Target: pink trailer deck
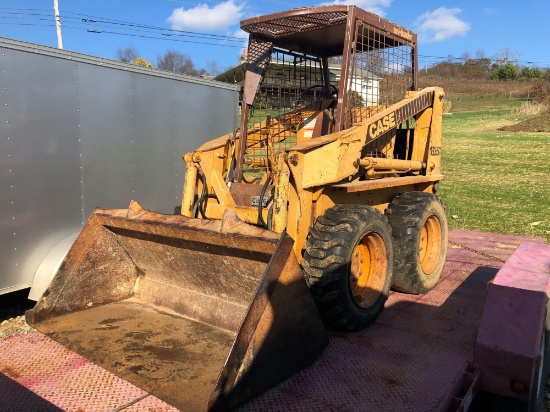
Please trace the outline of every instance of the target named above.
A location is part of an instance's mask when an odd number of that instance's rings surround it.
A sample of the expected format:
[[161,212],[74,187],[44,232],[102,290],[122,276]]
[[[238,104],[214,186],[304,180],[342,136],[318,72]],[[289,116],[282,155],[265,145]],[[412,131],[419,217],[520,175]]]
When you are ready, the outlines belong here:
[[[479,385],[479,370],[466,365],[474,359],[474,350],[488,287],[502,265],[522,242],[544,243],[544,239],[455,230],[450,232],[450,244],[443,277],[439,285],[427,294],[418,296],[392,292],[385,309],[374,324],[359,333],[331,333],[328,347],[312,365],[240,407],[241,411],[309,411],[316,410],[339,411],[434,411],[460,408],[461,399],[468,405],[470,393],[459,390]],[[19,335],[0,342],[0,411],[172,411],[176,409],[76,354],[37,332]]]

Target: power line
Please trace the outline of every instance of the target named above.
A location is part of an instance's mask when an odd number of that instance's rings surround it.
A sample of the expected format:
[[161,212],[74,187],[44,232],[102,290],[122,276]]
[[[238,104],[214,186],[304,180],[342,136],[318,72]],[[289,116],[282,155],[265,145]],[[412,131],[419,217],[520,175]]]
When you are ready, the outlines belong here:
[[[207,40],[215,40],[235,42],[243,42],[247,39],[237,37],[172,29],[167,29],[160,27],[121,21],[93,16],[89,16],[78,13],[73,13],[81,16],[94,17],[94,19],[69,16],[63,16],[63,20],[72,22],[70,24],[77,25],[82,22],[85,27],[79,27],[63,25],[63,27],[69,27],[73,29],[84,29],[91,33],[101,33],[122,35],[163,40],[168,40],[177,41],[179,40],[150,36],[140,36],[136,34],[101,30],[90,29],[89,23],[94,27],[98,27],[112,29],[112,26],[122,26],[122,30],[131,30],[135,32],[157,33],[165,37],[172,37],[172,36],[197,38]],[[43,21],[50,21],[51,17],[49,15],[34,13],[7,13],[10,16],[3,16],[6,12],[0,11],[0,19],[13,19]],[[209,45],[219,45],[214,43],[196,42],[193,43]],[[27,24],[19,23],[19,25],[33,25]],[[21,17],[12,17],[13,14]],[[240,45],[230,47],[241,47]],[[31,18],[25,16],[35,16]],[[194,42],[188,41],[189,44]]]
[[[213,34],[165,28],[161,27],[129,22],[106,18],[76,13],[72,13],[68,12],[68,13],[80,16],[84,16],[85,18],[62,15],[64,20],[76,20],[91,24],[102,23],[117,26],[125,26],[140,29],[147,29],[172,33],[191,35],[194,37],[200,36],[210,38],[217,38],[232,41],[243,41],[243,39],[239,37]],[[16,18],[28,20],[28,17],[7,17],[1,16],[2,14],[32,16],[39,16],[34,20],[48,20],[52,16],[49,14],[30,13],[8,13],[0,11],[0,18]],[[49,17],[47,18],[40,18],[42,17]]]
[[197,36],[217,38],[233,41],[241,41],[244,39],[238,37],[230,36],[219,35],[206,33],[201,33],[189,31],[172,29],[166,29],[159,27],[143,25],[139,24],[127,23],[109,22],[108,20],[80,19],[85,23],[102,23],[114,25],[148,29],[166,32],[170,32],[171,33],[162,35],[180,35],[182,34],[195,37]]
[[0,22],[0,25],[7,25],[26,26],[33,26],[48,27],[52,27],[54,26],[54,22],[51,24],[30,23],[22,23],[4,22]]
[[242,45],[237,45],[218,43],[212,43],[202,42],[189,40],[166,38],[159,37],[140,35],[134,34],[109,31],[89,29],[84,28],[80,27],[77,27],[66,25],[62,27],[71,29],[84,30],[89,33],[100,34],[108,34],[125,36],[158,40],[179,42],[186,43],[207,45],[223,47],[242,48]]

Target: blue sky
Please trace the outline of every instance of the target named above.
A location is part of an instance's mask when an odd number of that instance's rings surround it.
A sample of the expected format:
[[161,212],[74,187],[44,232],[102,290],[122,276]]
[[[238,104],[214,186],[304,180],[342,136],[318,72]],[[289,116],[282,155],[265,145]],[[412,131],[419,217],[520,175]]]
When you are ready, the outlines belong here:
[[[354,4],[382,16],[419,34],[420,67],[440,61],[450,55],[460,58],[466,51],[474,58],[479,51],[490,58],[507,48],[512,51],[523,66],[550,67],[550,0],[514,1],[510,0],[478,1],[470,0],[456,1],[365,0],[324,2],[306,1],[297,4],[287,0],[101,0],[59,0],[64,49],[115,60],[117,47],[132,46],[145,58],[155,64],[158,56],[169,50],[176,50],[190,55],[198,68],[205,67],[208,61],[214,60],[222,67],[232,66],[238,60],[243,45],[239,22],[243,18],[280,11],[299,6],[310,6],[324,4]],[[1,0],[0,5],[0,36],[56,47],[57,41],[53,13],[53,0]]]

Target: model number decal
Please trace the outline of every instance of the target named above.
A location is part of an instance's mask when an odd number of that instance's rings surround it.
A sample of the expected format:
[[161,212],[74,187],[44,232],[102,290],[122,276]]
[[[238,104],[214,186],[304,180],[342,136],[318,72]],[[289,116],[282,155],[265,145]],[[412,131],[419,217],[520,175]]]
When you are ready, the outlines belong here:
[[430,155],[433,156],[439,156],[441,153],[441,147],[439,146],[431,146],[430,149]]

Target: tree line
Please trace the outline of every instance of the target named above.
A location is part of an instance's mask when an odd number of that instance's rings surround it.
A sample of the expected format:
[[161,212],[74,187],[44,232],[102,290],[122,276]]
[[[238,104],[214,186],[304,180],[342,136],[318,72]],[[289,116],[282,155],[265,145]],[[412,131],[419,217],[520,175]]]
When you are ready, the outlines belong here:
[[435,75],[446,78],[466,78],[500,80],[530,80],[543,79],[550,80],[550,68],[545,69],[537,67],[522,66],[519,62],[520,54],[507,48],[503,50],[493,57],[487,57],[482,50],[478,50],[474,58],[469,52],[465,52],[460,58],[456,58],[450,55],[446,61],[437,63],[425,70],[421,71],[421,74]]
[[224,71],[217,62],[213,60],[206,61],[206,68],[197,68],[191,57],[186,54],[176,50],[168,50],[162,55],[157,56],[156,67],[149,61],[140,56],[137,50],[132,46],[126,47],[118,47],[116,51],[117,59],[122,62],[134,64],[145,67],[154,68],[169,71],[174,73],[205,77],[206,76],[214,77]]

